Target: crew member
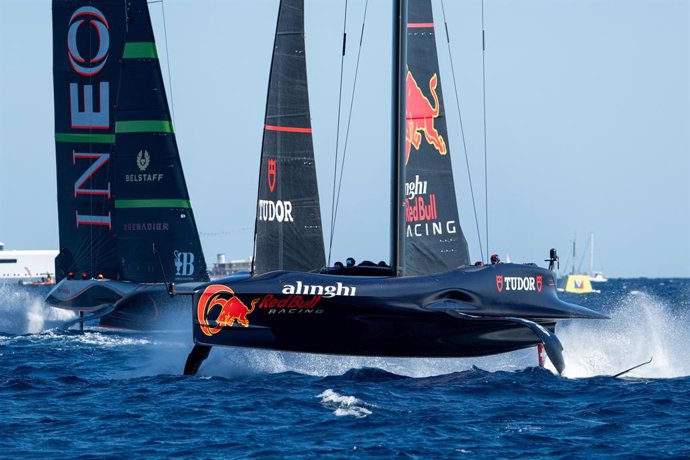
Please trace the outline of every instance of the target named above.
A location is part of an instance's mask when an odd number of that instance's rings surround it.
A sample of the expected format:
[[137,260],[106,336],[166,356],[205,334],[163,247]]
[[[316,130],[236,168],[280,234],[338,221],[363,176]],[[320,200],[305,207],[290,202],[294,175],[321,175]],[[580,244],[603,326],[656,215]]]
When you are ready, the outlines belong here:
[[490,260],[491,260],[491,264],[500,264],[502,263],[498,254],[492,254]]

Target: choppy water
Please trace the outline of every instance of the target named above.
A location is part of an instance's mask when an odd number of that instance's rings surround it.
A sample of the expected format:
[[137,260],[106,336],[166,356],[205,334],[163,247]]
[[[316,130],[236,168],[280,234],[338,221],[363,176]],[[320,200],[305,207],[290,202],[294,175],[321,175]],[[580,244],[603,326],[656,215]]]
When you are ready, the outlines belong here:
[[[72,315],[45,307],[41,301],[46,290],[0,284],[0,456],[30,458],[108,458],[137,457],[170,458],[399,457],[422,458],[465,457],[632,458],[686,458],[690,456],[690,280],[658,280],[630,279],[600,284],[603,293],[584,297],[562,296],[610,314],[611,320],[561,323],[557,331],[565,348],[566,378],[538,368],[535,349],[481,359],[368,359],[215,348],[197,377],[180,376],[192,335],[130,334],[92,328],[83,334],[58,332],[55,328]],[[652,357],[653,362],[620,379],[607,377]]]

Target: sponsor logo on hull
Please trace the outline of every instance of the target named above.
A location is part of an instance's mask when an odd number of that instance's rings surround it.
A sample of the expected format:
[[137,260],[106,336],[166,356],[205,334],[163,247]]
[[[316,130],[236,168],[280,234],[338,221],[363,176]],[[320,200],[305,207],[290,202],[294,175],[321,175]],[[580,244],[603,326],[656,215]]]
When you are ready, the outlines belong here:
[[323,297],[318,295],[308,298],[301,295],[288,295],[284,297],[276,296],[269,294],[260,298],[257,305],[259,309],[267,309],[269,314],[321,314],[324,310],[316,308]]
[[[251,308],[248,308],[234,293],[228,286],[218,284],[214,284],[207,287],[199,299],[197,306],[197,317],[201,331],[208,336],[212,336],[216,334],[224,327],[231,327],[236,324],[249,328],[249,321],[247,316],[253,312],[257,302],[261,299],[256,299],[251,302]],[[212,327],[209,323],[211,318],[215,314],[215,326]]]
[[505,288],[506,291],[534,291],[541,292],[543,285],[543,278],[541,274],[535,277],[530,276],[524,277],[516,277],[497,275],[496,278],[496,285],[498,292],[502,292]]
[[326,286],[318,285],[308,285],[304,284],[300,281],[297,281],[296,284],[286,284],[283,288],[282,293],[286,295],[306,295],[321,296],[325,298],[331,298],[335,296],[356,296],[356,287],[349,286],[344,286],[341,282],[337,282],[336,285],[330,285]]

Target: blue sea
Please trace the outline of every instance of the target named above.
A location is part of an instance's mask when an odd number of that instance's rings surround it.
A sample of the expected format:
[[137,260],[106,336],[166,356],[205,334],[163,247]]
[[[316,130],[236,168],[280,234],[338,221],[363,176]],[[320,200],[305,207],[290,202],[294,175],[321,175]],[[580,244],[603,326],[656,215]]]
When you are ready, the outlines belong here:
[[[126,333],[90,327],[84,333],[60,332],[57,327],[72,315],[43,305],[44,288],[0,284],[0,458],[13,458],[457,458],[690,458],[690,279],[620,279],[596,285],[602,293],[579,296],[560,294],[564,298],[608,313],[611,319],[559,323],[557,332],[565,348],[566,371],[563,378],[537,366],[536,349],[477,359],[368,359],[233,349],[214,349],[195,378],[180,375],[191,344],[190,319],[181,321],[179,333],[143,334]],[[652,358],[652,362],[618,379],[610,376]]]

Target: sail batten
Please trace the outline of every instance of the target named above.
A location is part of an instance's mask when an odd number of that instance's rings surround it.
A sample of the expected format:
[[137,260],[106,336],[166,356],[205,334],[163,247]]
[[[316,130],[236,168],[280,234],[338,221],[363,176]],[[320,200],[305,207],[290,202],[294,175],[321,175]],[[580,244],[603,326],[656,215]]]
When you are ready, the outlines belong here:
[[273,51],[264,124],[256,218],[253,272],[259,274],[274,270],[308,271],[318,269],[325,265],[325,256],[312,137],[306,68],[304,36],[304,0],[282,0],[280,4]]

